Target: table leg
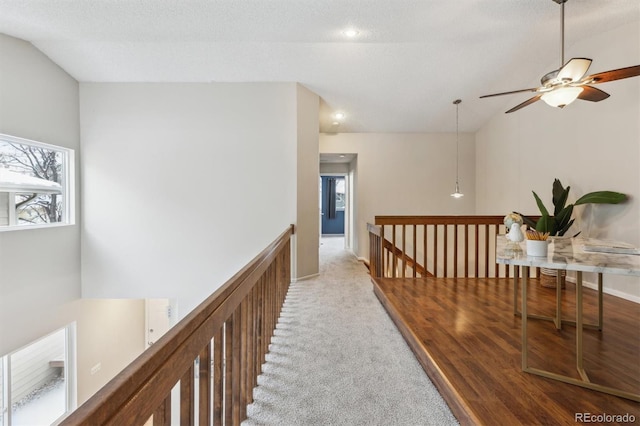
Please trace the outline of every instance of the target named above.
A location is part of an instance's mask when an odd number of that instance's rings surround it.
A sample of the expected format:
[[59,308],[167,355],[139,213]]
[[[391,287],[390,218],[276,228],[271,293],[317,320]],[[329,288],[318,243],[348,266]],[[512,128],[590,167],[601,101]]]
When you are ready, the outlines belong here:
[[556,270],[556,316],[554,322],[557,330],[560,330],[562,327],[562,314],[561,310],[562,294],[562,290],[561,286],[562,276],[560,270]]
[[602,332],[603,326],[603,275],[602,273],[598,273],[598,311],[599,309],[598,316],[598,320],[597,329]]
[[528,366],[527,322],[528,315],[527,314],[527,289],[529,274],[529,266],[523,266],[522,286],[521,303],[521,322],[522,330],[521,334],[522,340],[522,370],[527,372]]
[[514,314],[516,317],[519,313],[517,307],[517,302],[519,283],[519,266],[517,265],[515,266],[514,267],[514,289],[513,304]]
[[583,303],[582,271],[577,271],[576,274],[576,364],[577,370],[581,377],[585,382],[589,382],[589,379],[584,369],[583,362]]

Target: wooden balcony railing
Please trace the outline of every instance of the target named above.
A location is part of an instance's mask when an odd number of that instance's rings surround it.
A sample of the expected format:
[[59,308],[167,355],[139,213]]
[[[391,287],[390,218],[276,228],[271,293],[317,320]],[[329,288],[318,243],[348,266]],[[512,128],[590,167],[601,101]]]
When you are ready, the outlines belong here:
[[152,419],[154,425],[171,425],[172,389],[179,381],[179,416],[181,425],[210,425],[237,425],[246,418],[246,405],[252,402],[252,392],[257,383],[290,281],[290,239],[295,229],[291,226],[246,266],[209,297],[93,396],[63,421],[61,425],[143,425]]
[[370,269],[373,277],[415,277],[509,277],[511,272],[507,265],[500,265],[495,262],[495,247],[496,235],[506,232],[503,222],[503,216],[375,216],[375,225],[368,224],[370,239]]

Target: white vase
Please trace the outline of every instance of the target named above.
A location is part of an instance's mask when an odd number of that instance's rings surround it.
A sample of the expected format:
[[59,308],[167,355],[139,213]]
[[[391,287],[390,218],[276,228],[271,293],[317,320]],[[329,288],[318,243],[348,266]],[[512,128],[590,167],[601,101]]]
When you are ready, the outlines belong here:
[[548,246],[549,242],[546,240],[526,240],[526,253],[528,256],[539,257],[546,257],[548,253]]

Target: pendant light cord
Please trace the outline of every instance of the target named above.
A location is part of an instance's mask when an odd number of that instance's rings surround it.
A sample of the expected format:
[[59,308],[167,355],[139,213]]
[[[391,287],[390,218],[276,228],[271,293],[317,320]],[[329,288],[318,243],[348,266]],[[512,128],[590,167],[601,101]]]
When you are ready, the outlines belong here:
[[456,184],[458,184],[459,164],[459,124],[458,126],[459,120],[459,112],[458,114],[459,108],[459,104],[456,104]]
[[453,102],[456,106],[456,190],[457,190],[459,179],[459,105],[462,101],[459,99]]

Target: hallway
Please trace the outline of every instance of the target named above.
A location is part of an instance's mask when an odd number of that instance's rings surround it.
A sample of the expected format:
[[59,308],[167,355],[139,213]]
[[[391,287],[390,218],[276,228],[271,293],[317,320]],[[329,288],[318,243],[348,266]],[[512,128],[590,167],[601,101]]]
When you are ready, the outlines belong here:
[[320,256],[320,276],[291,284],[258,386],[254,392],[255,400],[247,409],[248,418],[243,424],[250,425],[448,425],[457,423],[446,404],[428,378],[372,291],[372,285],[364,265],[344,249],[344,239],[340,237],[329,237],[321,239]]

